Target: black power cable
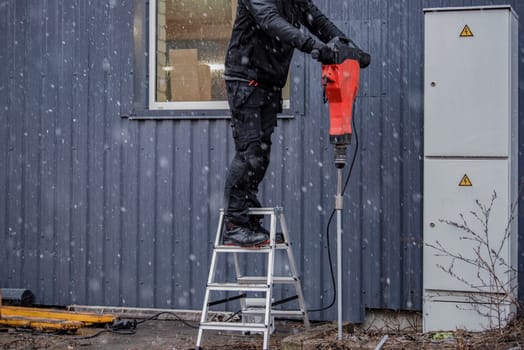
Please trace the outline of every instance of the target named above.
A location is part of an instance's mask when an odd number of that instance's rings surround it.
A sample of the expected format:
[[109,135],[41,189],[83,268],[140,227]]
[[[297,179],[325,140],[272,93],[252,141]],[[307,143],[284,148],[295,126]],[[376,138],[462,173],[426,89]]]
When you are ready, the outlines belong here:
[[131,320],[127,319],[116,320],[112,325],[108,326],[104,329],[90,336],[78,337],[72,339],[78,340],[91,339],[96,337],[104,333],[112,333],[122,335],[132,335],[136,333],[136,327],[139,325],[152,320],[157,320],[160,315],[167,314],[173,316],[177,321],[181,322],[188,327],[198,329],[199,327],[191,324],[186,320],[182,318],[173,312],[164,311],[155,314],[148,318],[138,321],[135,319]]
[[158,315],[159,316],[163,314],[167,314],[172,316],[175,317],[176,320],[181,322],[188,327],[196,329],[200,328],[191,324],[186,320],[182,318],[175,313],[174,312],[164,311],[165,312],[160,312],[148,318],[137,322],[137,324],[141,324],[148,321],[158,319]]
[[[335,303],[337,295],[335,277],[333,269],[333,265],[331,253],[330,242],[330,237],[329,233],[332,220],[337,209],[333,209],[329,218],[326,228],[326,238],[327,242],[328,258],[331,278],[332,282],[333,294],[332,300],[328,306],[323,307],[316,309],[308,310],[308,312],[318,312],[326,310],[332,307]],[[355,107],[352,112],[352,127],[355,143],[352,159],[350,165],[348,174],[344,185],[342,191],[341,195],[344,196],[345,191],[347,187],[355,164],[356,156],[358,151],[359,145],[358,135],[357,130],[355,124]]]

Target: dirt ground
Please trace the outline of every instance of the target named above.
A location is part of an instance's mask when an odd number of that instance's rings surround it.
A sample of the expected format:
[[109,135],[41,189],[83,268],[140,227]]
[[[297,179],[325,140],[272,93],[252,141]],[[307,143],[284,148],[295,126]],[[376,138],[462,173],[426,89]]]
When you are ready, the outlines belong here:
[[[115,333],[103,328],[84,328],[73,334],[43,333],[25,330],[11,329],[0,329],[0,349],[62,349],[71,350],[75,349],[154,350],[160,349],[179,350],[194,349],[197,335],[196,322],[190,322],[191,327],[179,321],[171,320],[151,320],[137,325],[133,334],[123,334]],[[414,332],[390,333],[382,349],[480,349],[513,350],[524,349],[524,320],[518,320],[501,331],[492,331],[480,333],[456,332],[448,332],[423,334]],[[336,324],[314,324],[312,330],[306,332],[300,323],[289,321],[278,321],[275,333],[271,335],[271,349],[297,350],[301,349],[305,350],[320,349],[326,350],[353,349],[375,349],[385,334],[375,331],[366,331],[355,328],[352,333],[346,333],[342,340],[336,340]],[[243,335],[239,333],[205,331],[204,334],[203,349],[249,350],[262,348],[262,335]]]

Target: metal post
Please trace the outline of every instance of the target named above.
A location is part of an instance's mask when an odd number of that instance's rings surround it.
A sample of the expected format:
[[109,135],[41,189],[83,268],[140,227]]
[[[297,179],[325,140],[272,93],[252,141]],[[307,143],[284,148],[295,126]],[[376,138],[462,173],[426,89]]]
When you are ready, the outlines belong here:
[[343,207],[342,184],[342,174],[343,168],[339,167],[337,170],[338,179],[337,180],[337,190],[335,207],[337,214],[337,289],[338,325],[338,334],[337,339],[342,340],[342,232],[343,234],[342,225],[342,213]]

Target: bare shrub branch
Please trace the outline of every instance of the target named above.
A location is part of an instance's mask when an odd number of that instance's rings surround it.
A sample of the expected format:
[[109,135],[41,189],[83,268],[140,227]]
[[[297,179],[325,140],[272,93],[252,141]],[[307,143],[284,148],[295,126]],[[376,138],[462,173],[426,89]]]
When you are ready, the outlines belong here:
[[[425,243],[425,245],[435,250],[434,256],[447,257],[451,260],[446,265],[436,264],[437,268],[463,284],[473,291],[468,294],[468,298],[473,304],[479,314],[488,318],[490,323],[490,327],[500,329],[516,315],[505,315],[505,307],[509,304],[520,310],[520,305],[516,295],[517,282],[516,284],[517,272],[515,267],[510,264],[502,254],[503,250],[510,242],[512,222],[515,218],[517,203],[512,204],[510,210],[510,216],[506,224],[502,238],[499,243],[493,243],[498,240],[492,236],[490,230],[490,221],[497,195],[494,190],[491,197],[486,205],[475,199],[475,210],[469,211],[469,215],[479,226],[479,230],[473,229],[464,215],[459,212],[459,220],[439,219],[439,222],[450,226],[462,233],[458,238],[461,240],[470,241],[472,245],[471,251],[464,253],[450,247],[445,246],[437,240],[433,243]],[[457,271],[457,262],[476,267],[476,280],[472,281],[471,276],[462,276]],[[496,324],[494,326],[492,318],[494,318]]]

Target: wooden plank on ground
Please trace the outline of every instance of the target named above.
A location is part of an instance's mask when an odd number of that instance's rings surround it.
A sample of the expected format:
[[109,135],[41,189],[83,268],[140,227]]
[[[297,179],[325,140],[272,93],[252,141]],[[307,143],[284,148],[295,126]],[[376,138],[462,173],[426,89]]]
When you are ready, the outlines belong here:
[[5,313],[0,320],[0,325],[11,327],[26,328],[31,328],[39,330],[48,330],[71,331],[75,331],[80,328],[84,327],[84,323],[78,321],[62,320],[56,319],[34,318],[30,318],[15,316],[5,316]]
[[9,306],[5,306],[1,308],[2,317],[8,317],[6,316],[16,317],[33,318],[75,321],[81,322],[86,326],[97,324],[113,323],[117,316],[110,314],[101,314],[82,312],[75,312],[63,310],[23,307]]

